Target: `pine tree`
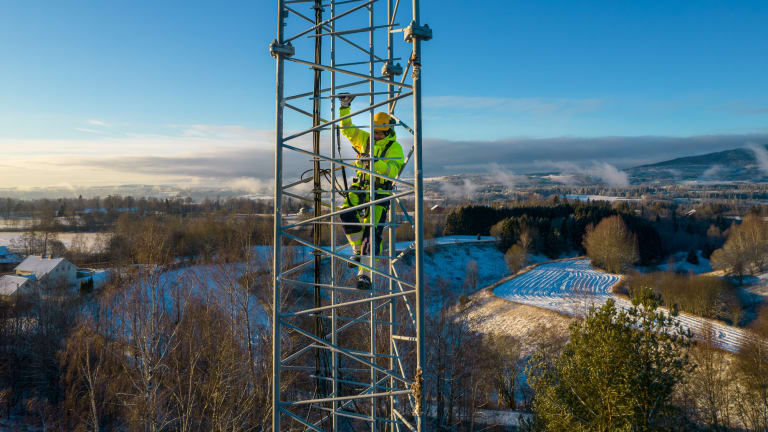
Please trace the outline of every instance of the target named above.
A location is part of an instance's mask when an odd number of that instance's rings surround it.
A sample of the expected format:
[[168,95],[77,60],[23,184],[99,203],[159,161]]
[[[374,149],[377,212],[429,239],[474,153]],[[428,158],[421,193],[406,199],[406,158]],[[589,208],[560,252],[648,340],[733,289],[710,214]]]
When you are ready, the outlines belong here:
[[535,392],[534,407],[536,427],[549,431],[647,431],[663,429],[662,422],[669,421],[668,415],[671,411],[670,398],[676,386],[690,369],[687,354],[691,336],[690,331],[685,333],[673,317],[658,309],[658,299],[649,291],[627,311],[618,309],[613,300],[608,300],[603,307],[591,307],[586,319],[572,324],[570,339],[559,358],[550,364],[540,355],[534,356],[527,371],[529,381]]

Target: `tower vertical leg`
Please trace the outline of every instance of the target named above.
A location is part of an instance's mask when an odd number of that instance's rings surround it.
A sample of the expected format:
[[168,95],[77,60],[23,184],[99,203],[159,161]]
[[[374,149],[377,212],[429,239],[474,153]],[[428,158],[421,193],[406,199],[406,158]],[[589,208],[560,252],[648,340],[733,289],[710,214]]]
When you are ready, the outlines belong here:
[[[334,350],[331,354],[331,397],[339,397],[339,386],[338,353]],[[331,194],[331,209],[337,208],[337,163],[331,163],[331,175],[332,179]],[[338,346],[338,321],[337,311],[334,307],[331,311],[331,345]],[[337,229],[338,217],[334,216],[331,220],[330,231],[330,249],[333,251],[337,250]],[[336,151],[339,144],[339,130],[335,124],[331,129],[331,154],[334,159],[338,157]],[[331,425],[332,432],[340,429],[338,410],[339,402],[335,400],[332,402]],[[338,276],[337,265],[339,260],[331,258],[331,275],[330,284],[337,286],[343,281],[337,280]],[[336,58],[336,35],[330,37],[330,65],[335,68]],[[336,119],[336,98],[330,98],[331,119]],[[331,71],[331,94],[336,94],[336,73]],[[337,290],[330,290],[330,302],[332,306],[336,304],[337,298]],[[331,18],[335,17],[336,9],[335,2],[331,2]],[[330,29],[334,33],[336,26],[332,21]]]
[[[281,334],[279,326],[281,289],[279,276],[281,268],[281,249],[282,203],[283,127],[284,71],[284,60],[282,55],[276,54],[276,113],[275,136],[275,166],[273,216],[273,254],[272,273],[273,295],[272,324],[272,405],[273,409],[272,422],[272,431],[281,431],[281,416],[280,412],[281,382]],[[283,0],[278,0],[277,38],[272,44],[279,49],[283,44],[283,23],[284,19],[283,10]]]
[[[312,124],[314,128],[321,124],[321,105],[322,71],[314,68],[312,111]],[[322,0],[314,0],[315,17],[314,60],[316,64],[322,64],[322,37],[316,36],[322,33],[321,23],[323,18]],[[313,162],[313,193],[314,197],[313,208],[313,217],[319,217],[322,211],[321,172],[319,159],[315,158]],[[318,251],[313,251],[314,265],[313,279],[315,284],[314,291],[314,307],[320,307],[322,303],[320,285],[322,277],[322,254]],[[321,378],[321,357],[327,355],[320,348],[316,348],[314,353],[315,359],[315,384],[318,394],[325,395],[326,384]],[[319,155],[321,146],[320,137],[320,129],[312,131],[313,152]],[[320,245],[322,225],[318,223],[313,223],[312,228],[313,243]],[[314,318],[314,336],[324,338],[322,320],[319,315]]]
[[[376,233],[377,228],[376,205],[370,205],[368,212],[371,223],[369,241],[370,263],[372,267],[376,267],[378,248]],[[369,43],[369,73],[371,77],[375,77],[374,40],[374,3],[368,7]],[[376,304],[373,300],[370,304],[370,354],[373,363],[377,363],[376,351],[376,317],[377,313]],[[369,153],[371,170],[375,162],[375,139],[374,110],[369,110]],[[376,409],[378,402],[375,398],[370,400],[371,415],[370,432],[377,432]],[[371,202],[376,198],[376,178],[371,174],[368,187]],[[376,368],[370,367],[370,382],[374,393],[378,392]],[[371,80],[369,84],[369,105],[373,105],[375,101],[375,82]],[[376,275],[371,273],[372,288],[376,286]],[[370,295],[375,296],[373,289]]]
[[[414,165],[415,248],[416,307],[416,380],[421,380],[422,382],[417,382],[418,390],[416,397],[416,408],[414,414],[416,418],[418,432],[425,431],[425,416],[422,408],[424,404],[423,388],[423,378],[425,362],[424,332],[425,334],[423,290],[424,284],[423,261],[423,243],[424,239],[423,224],[423,187],[422,154],[421,71],[421,37],[412,37],[412,52],[410,61],[412,66],[413,104]],[[420,27],[419,0],[413,0],[412,5],[413,19],[411,25],[413,30]]]

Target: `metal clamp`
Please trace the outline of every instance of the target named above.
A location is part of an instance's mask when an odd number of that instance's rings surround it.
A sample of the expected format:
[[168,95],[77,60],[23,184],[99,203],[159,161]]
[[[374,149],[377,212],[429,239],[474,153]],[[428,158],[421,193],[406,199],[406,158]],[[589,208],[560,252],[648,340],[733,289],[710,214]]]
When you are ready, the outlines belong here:
[[433,35],[432,30],[427,24],[420,26],[416,25],[415,21],[412,21],[410,25],[404,29],[404,37],[405,41],[410,43],[414,39],[426,41],[431,40]]
[[394,64],[391,62],[386,62],[382,67],[381,71],[381,75],[390,77],[393,76],[397,76],[402,75],[403,71],[403,67],[400,63]]
[[271,56],[276,58],[278,56],[292,57],[295,53],[295,49],[290,42],[284,44],[280,44],[277,40],[274,40],[269,46]]

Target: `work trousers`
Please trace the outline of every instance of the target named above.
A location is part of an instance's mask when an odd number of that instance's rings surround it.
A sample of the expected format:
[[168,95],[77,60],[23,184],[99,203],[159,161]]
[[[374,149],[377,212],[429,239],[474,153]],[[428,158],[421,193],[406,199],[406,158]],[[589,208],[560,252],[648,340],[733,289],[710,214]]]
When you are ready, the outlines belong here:
[[[344,232],[355,253],[365,256],[370,254],[370,226],[354,225],[361,223],[368,224],[373,222],[370,216],[370,207],[368,207],[340,214],[340,218],[343,224]],[[356,206],[370,202],[370,193],[367,185],[362,185],[354,182],[350,187],[351,192],[349,192],[345,201],[341,208],[343,209]],[[381,255],[382,249],[382,240],[383,226],[378,224],[384,223],[390,205],[390,201],[385,201],[378,204],[374,205],[375,220],[377,225],[375,232],[375,240],[378,250],[376,255]],[[392,193],[384,193],[376,192],[376,199],[380,199],[388,197]],[[390,184],[376,189],[391,189]]]

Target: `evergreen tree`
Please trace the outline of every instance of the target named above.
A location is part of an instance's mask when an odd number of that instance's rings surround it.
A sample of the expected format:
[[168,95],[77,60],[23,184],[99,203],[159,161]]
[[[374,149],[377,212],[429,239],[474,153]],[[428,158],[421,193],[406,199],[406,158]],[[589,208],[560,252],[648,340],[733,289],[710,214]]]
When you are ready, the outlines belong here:
[[689,370],[688,352],[691,336],[690,331],[685,332],[673,317],[658,309],[658,300],[648,289],[629,310],[618,310],[613,300],[608,300],[603,307],[591,307],[585,320],[573,323],[570,330],[570,340],[559,357],[552,363],[547,363],[541,355],[534,356],[527,371],[530,384],[535,391],[534,408],[535,417],[534,428],[549,431],[648,431],[665,429],[671,421],[669,415],[673,410],[670,399],[675,387]]

